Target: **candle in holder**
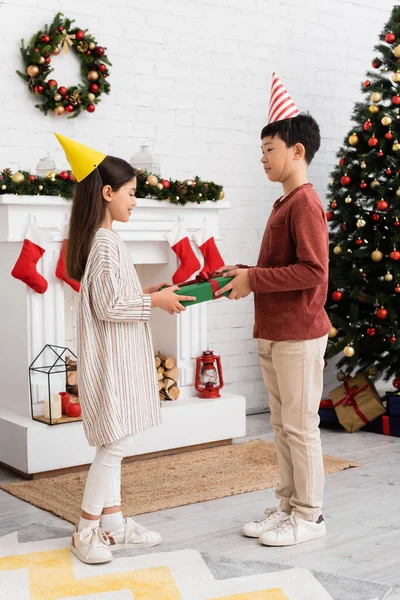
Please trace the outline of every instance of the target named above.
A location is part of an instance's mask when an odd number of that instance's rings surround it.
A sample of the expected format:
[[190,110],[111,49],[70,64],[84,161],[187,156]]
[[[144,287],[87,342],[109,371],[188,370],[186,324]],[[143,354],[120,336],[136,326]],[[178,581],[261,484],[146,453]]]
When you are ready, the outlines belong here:
[[[60,396],[57,392],[57,394],[52,394],[50,398],[51,406],[51,421],[55,420],[60,419],[62,415],[62,411],[61,400]],[[49,398],[46,398],[44,402],[44,417],[49,420],[50,420]]]

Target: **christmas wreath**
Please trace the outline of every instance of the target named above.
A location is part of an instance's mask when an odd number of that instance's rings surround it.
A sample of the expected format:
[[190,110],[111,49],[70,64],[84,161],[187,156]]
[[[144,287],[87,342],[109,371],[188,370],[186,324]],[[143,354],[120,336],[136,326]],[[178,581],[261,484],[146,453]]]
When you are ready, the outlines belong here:
[[[35,106],[46,114],[50,112],[56,115],[67,113],[72,117],[76,117],[82,110],[93,113],[102,93],[108,94],[110,90],[110,85],[106,79],[109,74],[107,65],[111,65],[105,54],[105,48],[98,45],[94,37],[85,30],[71,26],[75,21],[64,18],[63,13],[58,13],[49,27],[45,25],[44,29],[33,35],[27,47],[22,39],[20,49],[25,68],[24,72],[16,71],[27,83],[30,90],[41,103]],[[47,78],[52,71],[50,64],[53,58],[62,51],[67,54],[70,48],[79,57],[82,82],[68,87],[58,85],[57,80]]]

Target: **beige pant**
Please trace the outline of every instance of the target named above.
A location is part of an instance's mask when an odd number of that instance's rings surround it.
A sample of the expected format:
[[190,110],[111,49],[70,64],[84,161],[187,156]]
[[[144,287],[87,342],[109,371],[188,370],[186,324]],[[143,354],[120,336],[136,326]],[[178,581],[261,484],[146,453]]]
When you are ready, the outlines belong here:
[[324,477],[323,457],[320,437],[318,409],[322,394],[324,359],[328,336],[316,339],[303,341],[284,341],[276,342],[258,339],[258,349],[265,385],[269,393],[271,420],[274,430],[277,455],[281,482],[276,491],[276,497],[280,499],[282,508],[287,511],[293,509],[298,516],[304,519],[316,521],[320,516],[323,499]]

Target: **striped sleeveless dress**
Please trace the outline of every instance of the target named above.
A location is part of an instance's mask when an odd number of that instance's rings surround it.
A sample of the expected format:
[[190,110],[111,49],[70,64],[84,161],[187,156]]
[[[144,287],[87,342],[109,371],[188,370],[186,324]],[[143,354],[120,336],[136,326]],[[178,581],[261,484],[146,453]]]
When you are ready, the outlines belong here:
[[100,228],[95,235],[81,283],[78,316],[78,384],[84,430],[90,446],[98,446],[118,440],[130,434],[139,432],[161,424],[161,413],[153,347],[149,323],[151,308],[150,295],[144,294],[134,266],[127,249],[119,235],[111,230]]

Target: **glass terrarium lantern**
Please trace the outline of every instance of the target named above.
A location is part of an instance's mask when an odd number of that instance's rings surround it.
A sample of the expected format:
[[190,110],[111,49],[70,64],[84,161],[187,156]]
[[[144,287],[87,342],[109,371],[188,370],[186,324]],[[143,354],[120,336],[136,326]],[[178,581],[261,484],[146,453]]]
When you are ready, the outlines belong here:
[[77,370],[77,356],[68,348],[48,344],[42,350],[29,367],[29,378],[32,419],[51,425],[80,420],[81,414],[76,378]]

